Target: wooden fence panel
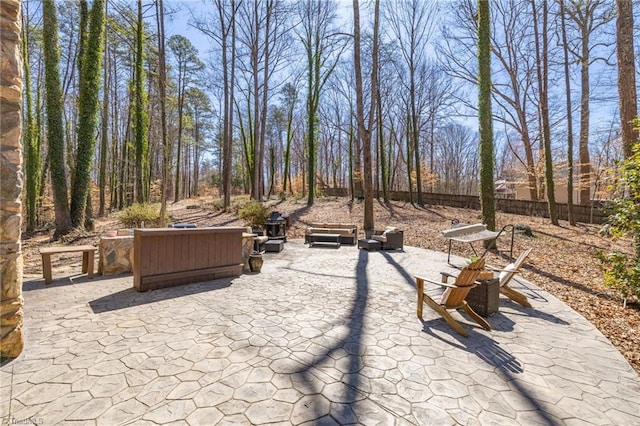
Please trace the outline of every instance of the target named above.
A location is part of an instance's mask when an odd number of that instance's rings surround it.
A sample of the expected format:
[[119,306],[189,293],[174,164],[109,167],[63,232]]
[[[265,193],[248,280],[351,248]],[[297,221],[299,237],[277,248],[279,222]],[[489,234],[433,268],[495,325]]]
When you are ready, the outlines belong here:
[[[501,212],[526,216],[549,217],[548,206],[545,201],[537,201],[496,198],[496,209]],[[432,193],[422,193],[424,204],[437,205],[478,210],[480,209],[479,196]],[[577,222],[599,224],[606,223],[608,216],[605,210],[605,202],[595,200],[591,206],[573,205],[574,216]],[[389,191],[390,200],[409,202],[410,196],[409,191]],[[347,188],[324,188],[324,193],[329,196],[348,196],[349,192]],[[566,203],[557,203],[558,212],[560,220],[568,220],[568,207]],[[360,190],[353,195],[356,197],[362,197]]]

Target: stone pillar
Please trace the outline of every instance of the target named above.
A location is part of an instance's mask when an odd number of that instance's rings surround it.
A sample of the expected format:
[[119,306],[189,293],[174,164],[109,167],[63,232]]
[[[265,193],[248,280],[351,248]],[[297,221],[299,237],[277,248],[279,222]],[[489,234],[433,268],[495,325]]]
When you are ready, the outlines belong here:
[[23,350],[23,334],[22,329],[23,307],[22,289],[23,259],[21,249],[21,197],[23,182],[21,140],[22,71],[23,67],[21,52],[21,0],[0,0],[0,357],[5,358],[16,358]]

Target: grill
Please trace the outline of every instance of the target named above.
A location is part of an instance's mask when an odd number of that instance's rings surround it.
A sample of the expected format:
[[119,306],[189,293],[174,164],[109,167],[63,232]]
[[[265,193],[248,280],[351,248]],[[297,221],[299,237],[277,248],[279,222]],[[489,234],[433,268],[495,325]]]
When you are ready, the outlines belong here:
[[286,241],[286,220],[281,216],[279,212],[273,212],[265,222],[264,227],[266,232],[266,236],[271,240],[281,240]]

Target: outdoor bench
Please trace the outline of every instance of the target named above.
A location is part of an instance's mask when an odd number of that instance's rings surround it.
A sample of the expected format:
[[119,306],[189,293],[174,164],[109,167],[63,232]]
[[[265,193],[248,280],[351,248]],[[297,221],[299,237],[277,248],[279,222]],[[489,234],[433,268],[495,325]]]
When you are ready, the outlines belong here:
[[64,246],[40,248],[39,251],[42,257],[43,271],[43,276],[46,284],[50,284],[52,281],[51,255],[56,254],[79,252],[83,252],[82,272],[87,274],[87,278],[93,278],[94,262],[94,255],[97,248],[90,245],[83,245],[79,246]]
[[[319,239],[316,235],[321,234],[339,235],[339,244],[349,244],[354,245],[357,241],[357,226],[352,224],[328,223],[312,223],[307,228],[305,232],[305,243],[312,243]],[[314,234],[314,238],[310,236]]]

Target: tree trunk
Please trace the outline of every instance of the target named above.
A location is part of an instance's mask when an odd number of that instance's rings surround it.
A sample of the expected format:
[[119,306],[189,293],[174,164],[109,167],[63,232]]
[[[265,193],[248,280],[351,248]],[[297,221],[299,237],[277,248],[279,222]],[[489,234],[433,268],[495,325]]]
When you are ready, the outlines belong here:
[[62,117],[62,101],[59,64],[60,60],[59,49],[57,12],[54,0],[43,0],[43,41],[46,95],[47,139],[49,150],[51,183],[53,195],[55,215],[55,226],[54,239],[66,234],[71,230],[71,220],[68,199],[68,190],[66,177],[64,153],[64,131]]
[[478,0],[478,74],[479,96],[478,104],[480,145],[480,193],[482,222],[491,230],[496,230],[495,211],[494,178],[494,151],[492,121],[491,94],[490,43],[490,13],[489,2],[485,0]]
[[27,219],[27,232],[32,232],[36,229],[38,199],[41,170],[41,161],[39,140],[37,137],[32,102],[31,73],[29,60],[28,39],[28,24],[24,15],[23,17],[22,50],[24,69],[25,105],[26,124],[24,126],[24,144],[26,151],[26,187]]
[[625,158],[629,158],[631,155],[632,146],[640,140],[640,135],[634,125],[633,121],[638,115],[635,73],[634,41],[633,28],[634,21],[633,16],[633,5],[631,0],[616,0],[617,9],[616,32],[617,57],[618,65],[618,86],[622,135],[622,140]]
[[576,223],[573,211],[573,171],[574,167],[573,162],[573,158],[574,154],[573,149],[574,144],[573,137],[572,103],[571,98],[571,81],[569,66],[569,52],[566,28],[564,0],[560,0],[561,27],[564,62],[565,95],[566,101],[567,125],[567,193],[568,199],[567,204],[569,224],[575,227]]
[[381,185],[382,187],[383,199],[385,203],[389,203],[388,182],[388,175],[386,151],[384,140],[383,111],[382,113],[382,99],[379,86],[376,91],[377,101],[377,117],[378,123],[377,127],[378,131],[378,136],[377,138],[379,154],[379,165]]
[[147,179],[148,167],[147,168],[148,161],[147,157],[148,147],[148,131],[147,96],[144,85],[144,40],[142,4],[142,0],[138,0],[138,16],[136,30],[136,51],[135,74],[135,171],[136,202],[141,203],[148,201],[145,183]]
[[174,203],[178,202],[182,193],[180,184],[181,180],[182,166],[181,168],[182,154],[182,144],[183,122],[184,92],[185,91],[184,84],[184,76],[182,70],[178,69],[178,80],[177,84],[178,96],[178,124],[177,137],[176,160],[176,170],[174,190]]
[[160,193],[161,191],[161,201],[159,225],[164,227],[166,212],[167,192],[169,184],[169,178],[168,174],[170,145],[168,140],[167,131],[166,108],[166,56],[165,43],[164,20],[164,11],[163,0],[157,0],[156,5],[156,14],[158,34],[158,60],[159,66],[158,84],[160,107],[162,147],[162,175]]
[[349,150],[349,161],[348,165],[349,171],[349,186],[351,201],[353,201],[355,196],[355,187],[354,164],[355,161],[354,156],[354,140],[353,115],[353,111],[350,111],[349,118],[349,132],[348,136]]
[[413,188],[412,177],[412,155],[413,145],[411,142],[411,137],[412,133],[410,125],[411,121],[408,115],[407,120],[407,125],[405,130],[405,134],[407,153],[406,161],[407,171],[408,186],[409,198],[410,203],[413,204],[414,202]]
[[[538,110],[540,118],[542,142],[544,155],[548,210],[551,223],[559,226],[557,210],[555,199],[555,193],[553,175],[553,162],[551,156],[550,126],[549,121],[548,90],[548,42],[547,29],[548,15],[547,2],[543,0],[542,23],[542,31],[540,32],[538,26],[538,13],[535,0],[532,0],[532,12],[535,40],[536,62],[536,67],[538,83],[539,101],[539,106]],[[540,36],[542,36],[542,53],[540,50]]]
[[259,138],[259,155],[257,163],[257,169],[259,172],[259,199],[261,201],[265,192],[264,175],[264,166],[267,112],[269,88],[269,78],[271,71],[271,43],[276,42],[271,40],[272,22],[272,15],[274,12],[274,0],[267,0],[265,23],[265,37],[264,44],[265,46],[263,56],[264,58],[262,84],[262,91],[261,108],[259,126],[257,133]]
[[2,36],[0,43],[3,59],[3,67],[0,76],[1,119],[0,124],[0,168],[2,172],[2,185],[0,185],[0,202],[3,207],[0,213],[0,228],[2,235],[0,246],[0,319],[2,325],[0,331],[0,357],[5,358],[15,358],[19,356],[24,347],[23,324],[23,309],[24,301],[22,295],[23,256],[21,248],[22,196],[23,177],[21,169],[22,163],[21,136],[22,112],[22,59],[20,51],[21,45],[21,0],[3,0],[0,9],[0,29]]
[[[231,206],[232,153],[233,141],[232,116],[233,118],[233,83],[235,50],[235,19],[236,9],[234,0],[231,1],[231,15],[228,23],[226,22],[225,5],[222,1],[217,0],[216,3],[220,25],[221,35],[221,39],[223,82],[223,119],[222,152],[222,188],[224,196],[223,201],[225,209]],[[229,61],[229,38],[231,35],[231,64]]]
[[[371,130],[374,122],[375,104],[376,96],[372,92],[369,114],[369,122],[366,127],[365,124],[363,82],[361,64],[360,28],[359,0],[353,0],[354,22],[354,65],[356,84],[356,97],[357,109],[356,113],[358,124],[358,139],[362,141],[363,159],[364,214],[363,225],[366,235],[372,234],[374,229],[373,200],[372,167],[371,136]],[[378,47],[379,9],[379,0],[375,0],[375,4],[373,37],[372,58],[371,90],[373,91],[377,87]]]
[[283,185],[283,194],[287,192],[288,186],[290,191],[293,195],[293,189],[291,186],[291,169],[290,162],[291,146],[293,138],[293,116],[295,108],[295,99],[297,99],[297,95],[293,95],[295,96],[291,99],[287,115],[287,121],[286,144],[284,159],[284,169],[283,176],[284,180]]
[[579,156],[580,190],[580,205],[589,205],[591,197],[591,172],[589,148],[588,146],[589,138],[590,102],[589,54],[588,37],[584,34],[582,39],[581,78],[581,100],[580,123]]
[[71,219],[73,227],[84,227],[86,202],[90,192],[91,183],[90,174],[93,162],[96,140],[97,120],[99,105],[100,77],[101,73],[103,40],[105,29],[104,6],[104,0],[94,0],[89,17],[89,26],[86,47],[82,59],[82,77],[80,81],[78,110],[79,114],[77,134],[78,139],[77,148],[76,167],[73,182],[71,202]]
[[419,119],[416,109],[414,91],[415,93],[414,75],[413,71],[411,77],[412,81],[411,96],[412,101],[411,110],[411,132],[415,164],[416,182],[416,191],[417,203],[420,207],[424,205],[422,198],[422,181],[421,170],[422,172],[419,139],[420,141],[419,128],[420,128]]
[[105,30],[104,47],[104,63],[103,76],[104,80],[103,101],[101,128],[100,160],[99,173],[99,180],[98,184],[99,188],[99,216],[104,216],[105,212],[106,196],[107,164],[109,117],[109,100],[110,84],[109,61],[109,55],[108,46],[107,33]]

